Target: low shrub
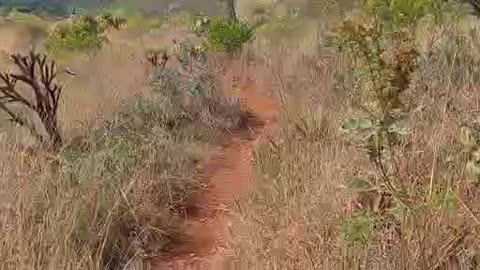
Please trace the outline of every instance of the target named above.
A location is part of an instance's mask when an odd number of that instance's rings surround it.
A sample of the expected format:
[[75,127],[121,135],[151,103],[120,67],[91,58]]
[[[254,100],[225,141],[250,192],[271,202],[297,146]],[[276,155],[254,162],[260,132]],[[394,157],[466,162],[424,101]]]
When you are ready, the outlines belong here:
[[242,22],[236,22],[230,21],[225,18],[219,18],[211,21],[207,34],[207,47],[214,51],[232,53],[239,50],[244,44],[249,42],[254,39],[254,30],[246,24]]
[[100,24],[96,19],[88,16],[80,16],[82,17],[77,17],[70,20],[59,23],[47,39],[45,44],[46,48],[49,52],[56,53],[66,50],[67,51],[83,51],[101,48],[106,41],[105,27]]
[[185,74],[172,69],[162,69],[153,74],[154,90],[162,94],[162,97],[165,101],[164,105],[165,115],[170,118],[164,120],[176,127],[180,125],[192,125],[198,128],[211,130],[227,128],[227,129],[234,128],[240,125],[243,119],[239,100],[235,98],[226,98],[222,97],[214,82],[210,81],[209,74]]

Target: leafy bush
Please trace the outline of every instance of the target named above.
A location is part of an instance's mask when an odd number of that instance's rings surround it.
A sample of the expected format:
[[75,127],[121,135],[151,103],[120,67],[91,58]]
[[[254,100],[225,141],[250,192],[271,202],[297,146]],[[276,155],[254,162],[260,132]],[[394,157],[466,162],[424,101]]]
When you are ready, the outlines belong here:
[[49,51],[54,53],[65,50],[70,51],[82,51],[92,49],[100,49],[106,41],[105,26],[101,25],[96,19],[88,16],[81,16],[65,22],[61,22],[52,32],[46,42],[46,49]]
[[212,21],[209,28],[207,35],[207,46],[211,49],[215,51],[226,52],[230,53],[239,50],[242,46],[244,44],[253,40],[254,36],[254,31],[247,24],[240,22],[234,22],[230,21],[225,18],[220,18]]
[[372,231],[373,223],[370,217],[365,213],[358,213],[352,217],[344,220],[340,227],[340,231],[341,237],[347,244],[353,244],[356,242],[363,242],[361,243],[368,242],[372,237]]

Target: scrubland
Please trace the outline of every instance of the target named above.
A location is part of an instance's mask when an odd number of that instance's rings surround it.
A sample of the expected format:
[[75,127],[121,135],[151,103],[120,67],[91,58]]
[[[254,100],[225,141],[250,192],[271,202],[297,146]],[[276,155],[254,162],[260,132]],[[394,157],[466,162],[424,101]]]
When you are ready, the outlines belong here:
[[[234,66],[258,65],[265,74],[256,74],[277,101],[279,117],[273,132],[253,149],[254,172],[249,190],[228,207],[228,269],[478,269],[480,216],[479,99],[480,25],[469,4],[452,1],[361,1],[355,4],[345,1],[262,1],[257,6],[243,0],[238,6],[239,23],[231,25],[218,18],[211,19],[214,27],[202,29],[193,15],[186,13],[159,18],[126,14],[125,26],[107,30],[83,20],[64,34],[54,32],[53,25],[66,23],[18,15],[1,23],[2,71],[12,67],[7,54],[16,52],[25,53],[33,42],[61,67],[68,67],[75,75],[59,75],[58,79],[64,87],[58,113],[63,145],[55,151],[43,147],[25,128],[5,120],[0,121],[0,203],[0,269],[126,269],[153,256],[164,254],[183,233],[184,209],[193,199],[200,184],[195,179],[197,164],[208,153],[208,146],[222,140],[222,130],[240,127],[245,116],[237,99],[223,97],[225,71]],[[103,46],[68,39],[84,32],[98,31]],[[159,57],[169,55],[166,65],[151,66],[146,52]],[[193,43],[180,43],[189,37]],[[20,33],[35,33],[32,38]]]

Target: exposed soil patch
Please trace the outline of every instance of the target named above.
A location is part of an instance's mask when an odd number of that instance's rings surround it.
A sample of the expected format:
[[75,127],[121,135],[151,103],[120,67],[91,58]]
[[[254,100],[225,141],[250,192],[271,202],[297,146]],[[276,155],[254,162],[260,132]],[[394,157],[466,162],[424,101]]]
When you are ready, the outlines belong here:
[[262,89],[260,82],[266,79],[259,76],[258,72],[247,71],[248,82],[237,88],[231,84],[233,75],[239,74],[233,69],[225,75],[225,81],[226,95],[230,96],[239,97],[244,111],[248,112],[248,116],[243,126],[236,130],[224,130],[224,140],[211,147],[210,156],[201,162],[198,168],[198,179],[202,187],[198,192],[193,204],[185,208],[186,221],[185,226],[182,230],[182,237],[175,243],[167,257],[156,259],[153,269],[224,269],[223,262],[227,245],[227,207],[248,189],[253,168],[252,157],[252,151],[256,142],[270,132],[273,128],[277,118],[277,106],[275,99],[267,89]]

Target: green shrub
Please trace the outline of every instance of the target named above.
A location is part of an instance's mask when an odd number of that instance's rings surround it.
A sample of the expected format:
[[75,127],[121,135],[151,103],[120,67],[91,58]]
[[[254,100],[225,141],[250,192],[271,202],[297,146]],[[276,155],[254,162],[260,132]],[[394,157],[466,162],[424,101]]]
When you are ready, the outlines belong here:
[[106,41],[105,27],[98,23],[98,21],[93,18],[85,16],[86,17],[74,18],[74,19],[70,21],[60,23],[50,35],[46,42],[46,49],[51,52],[55,53],[61,51],[81,51],[101,48]]
[[225,18],[220,18],[212,21],[209,28],[207,35],[207,47],[214,51],[226,52],[230,53],[239,50],[242,46],[244,44],[253,40],[254,36],[254,31],[247,24],[240,22],[234,22],[230,21]]
[[340,234],[343,241],[348,244],[352,244],[360,242],[361,243],[365,243],[372,239],[372,233],[373,223],[372,217],[368,216],[368,214],[364,213],[357,213],[357,214],[349,218],[344,219],[340,227]]

